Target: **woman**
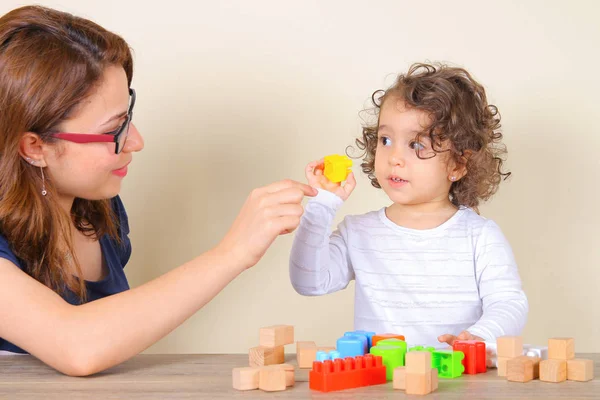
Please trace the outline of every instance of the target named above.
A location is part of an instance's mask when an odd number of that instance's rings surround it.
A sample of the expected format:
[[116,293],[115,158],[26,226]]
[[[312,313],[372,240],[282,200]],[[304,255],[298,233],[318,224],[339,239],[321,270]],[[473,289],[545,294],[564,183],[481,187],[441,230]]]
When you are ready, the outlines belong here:
[[177,327],[209,301],[242,271],[256,264],[277,235],[294,231],[304,210],[300,203],[305,195],[314,196],[316,191],[306,185],[291,181],[278,182],[252,191],[227,235],[216,247],[166,274],[130,291],[123,269],[131,253],[127,215],[118,194],[133,154],[143,149],[143,139],[131,121],[135,103],[135,90],[131,87],[133,64],[129,47],[123,39],[90,21],[50,9],[36,6],[16,9],[0,18],[0,322],[0,352],[29,353],[61,372],[75,376],[89,375],[120,363],[145,349]]

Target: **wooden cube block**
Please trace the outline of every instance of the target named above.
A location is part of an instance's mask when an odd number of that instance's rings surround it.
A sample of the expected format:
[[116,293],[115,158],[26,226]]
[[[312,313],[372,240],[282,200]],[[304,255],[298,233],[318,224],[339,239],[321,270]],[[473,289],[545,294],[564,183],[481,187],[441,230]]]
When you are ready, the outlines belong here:
[[406,367],[400,366],[402,367],[396,367],[393,372],[393,388],[395,389],[406,390]]
[[431,352],[427,351],[411,351],[406,353],[405,358],[405,365],[407,368],[407,373],[422,374],[429,374],[432,367],[431,356]]
[[432,368],[431,371],[431,391],[433,392],[437,390],[438,388],[438,369],[436,368]]
[[574,338],[550,338],[548,344],[548,358],[551,359],[567,360],[575,358],[574,343]]
[[299,341],[296,348],[297,358],[299,368],[312,368],[313,364],[316,359],[316,354],[318,349],[315,342],[310,342],[306,341],[302,342]]
[[259,346],[249,349],[249,363],[250,367],[255,367],[271,365],[276,364],[281,364],[285,362],[284,346],[272,347],[265,347]]
[[506,357],[502,357],[498,356],[497,359],[497,368],[498,372],[497,376],[502,377],[506,377],[507,375],[507,362],[513,358]]
[[287,387],[294,386],[295,384],[295,368],[293,365],[289,364],[279,364],[281,365],[269,366],[272,367],[278,367],[283,368],[286,372],[286,385]]
[[431,381],[432,376],[431,371],[431,366],[430,364],[429,369],[426,373],[410,373],[407,368],[406,379],[406,394],[408,395],[412,394],[419,395],[423,395],[431,393],[432,382]]
[[259,389],[266,391],[282,391],[286,389],[286,372],[283,368],[279,367],[275,367],[271,368],[261,368],[259,375]]
[[502,336],[497,338],[497,357],[513,358],[523,355],[523,341],[522,337],[512,336]]
[[274,326],[264,327],[260,329],[259,334],[259,345],[265,347],[276,347],[294,343],[294,327],[289,325],[276,325]]
[[507,380],[517,382],[528,382],[539,377],[539,364],[541,359],[537,357],[520,356],[507,361]]
[[237,390],[253,390],[258,389],[259,385],[259,376],[260,368],[248,367],[244,367],[242,368],[234,368],[232,372],[233,388]]
[[540,380],[547,382],[552,382],[556,383],[565,381],[567,377],[567,361],[565,360],[550,359],[541,361],[540,366]]
[[594,364],[592,360],[584,359],[572,359],[567,361],[567,380],[578,381],[584,382],[592,380],[594,377]]

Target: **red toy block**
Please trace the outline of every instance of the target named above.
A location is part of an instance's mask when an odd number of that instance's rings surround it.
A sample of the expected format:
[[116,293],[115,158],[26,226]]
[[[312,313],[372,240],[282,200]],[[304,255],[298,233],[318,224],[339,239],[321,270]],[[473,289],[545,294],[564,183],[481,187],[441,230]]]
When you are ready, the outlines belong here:
[[328,392],[387,383],[386,374],[386,367],[383,365],[381,356],[366,355],[364,356],[348,357],[343,359],[327,360],[322,362],[318,361],[313,361],[313,368],[309,374],[309,385],[310,389],[324,392]]
[[396,334],[388,333],[384,333],[386,334],[378,334],[373,336],[372,339],[371,347],[372,347],[376,346],[378,341],[388,339],[397,339],[405,341],[405,336]]
[[453,346],[453,350],[463,352],[465,356],[462,362],[465,369],[464,374],[473,374],[484,373],[487,371],[486,364],[486,348],[484,342],[472,340],[456,340]]

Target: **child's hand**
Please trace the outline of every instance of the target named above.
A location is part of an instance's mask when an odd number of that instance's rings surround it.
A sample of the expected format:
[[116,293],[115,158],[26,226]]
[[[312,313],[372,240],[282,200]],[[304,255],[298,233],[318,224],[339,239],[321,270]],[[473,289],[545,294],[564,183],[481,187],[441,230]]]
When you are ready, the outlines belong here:
[[452,346],[455,340],[471,340],[484,341],[484,339],[480,337],[473,335],[467,331],[463,331],[457,336],[456,336],[449,334],[440,335],[437,340],[441,343],[446,343]]
[[352,171],[348,176],[343,186],[339,183],[334,183],[328,180],[323,174],[324,164],[324,159],[311,162],[306,166],[305,172],[309,185],[315,188],[327,190],[335,194],[345,201],[350,196],[356,185],[356,181]]

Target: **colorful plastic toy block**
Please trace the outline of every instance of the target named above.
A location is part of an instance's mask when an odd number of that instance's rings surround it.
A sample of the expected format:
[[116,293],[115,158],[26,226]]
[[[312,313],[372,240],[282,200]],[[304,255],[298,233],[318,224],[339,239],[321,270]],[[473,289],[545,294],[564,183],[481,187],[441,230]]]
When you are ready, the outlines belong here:
[[398,367],[404,366],[404,355],[405,353],[401,347],[397,346],[390,346],[382,345],[380,340],[379,345],[374,346],[370,349],[370,353],[377,356],[381,356],[384,364],[386,368],[386,377],[388,381],[392,381],[394,374],[394,369]]
[[408,351],[428,351],[431,353],[433,353],[436,349],[433,347],[427,347],[419,345],[418,346],[414,346],[408,349]]
[[345,336],[352,335],[361,335],[366,337],[368,341],[368,348],[372,347],[372,338],[377,333],[368,331],[361,330],[357,330],[355,331],[347,332],[346,331]]
[[363,335],[351,335],[347,334],[347,335],[337,340],[336,347],[342,358],[359,356],[360,355],[365,355],[368,351],[368,339]]
[[453,349],[456,351],[462,351],[465,356],[462,362],[465,369],[464,374],[473,374],[484,373],[487,371],[486,364],[486,347],[484,342],[472,340],[456,340],[453,345]]
[[444,378],[455,378],[461,376],[464,371],[464,367],[462,363],[465,354],[459,351],[445,350],[437,350],[432,353],[432,367],[438,369],[439,377]]
[[324,157],[324,176],[332,182],[338,183],[346,180],[347,176],[351,171],[352,161],[348,157],[335,154]]
[[324,352],[326,351],[317,351],[316,356],[316,361],[334,360],[340,358],[342,358],[339,352],[334,350],[335,351]]
[[370,346],[376,346],[377,344],[380,340],[391,339],[397,339],[405,341],[405,337],[402,335],[395,334],[389,333],[386,333],[382,334],[378,334],[373,336],[372,339],[372,345]]
[[312,369],[309,374],[309,385],[310,389],[324,392],[328,392],[386,383],[386,369],[380,356],[366,355],[352,358],[338,359],[334,361],[328,360],[321,362],[315,361]]

